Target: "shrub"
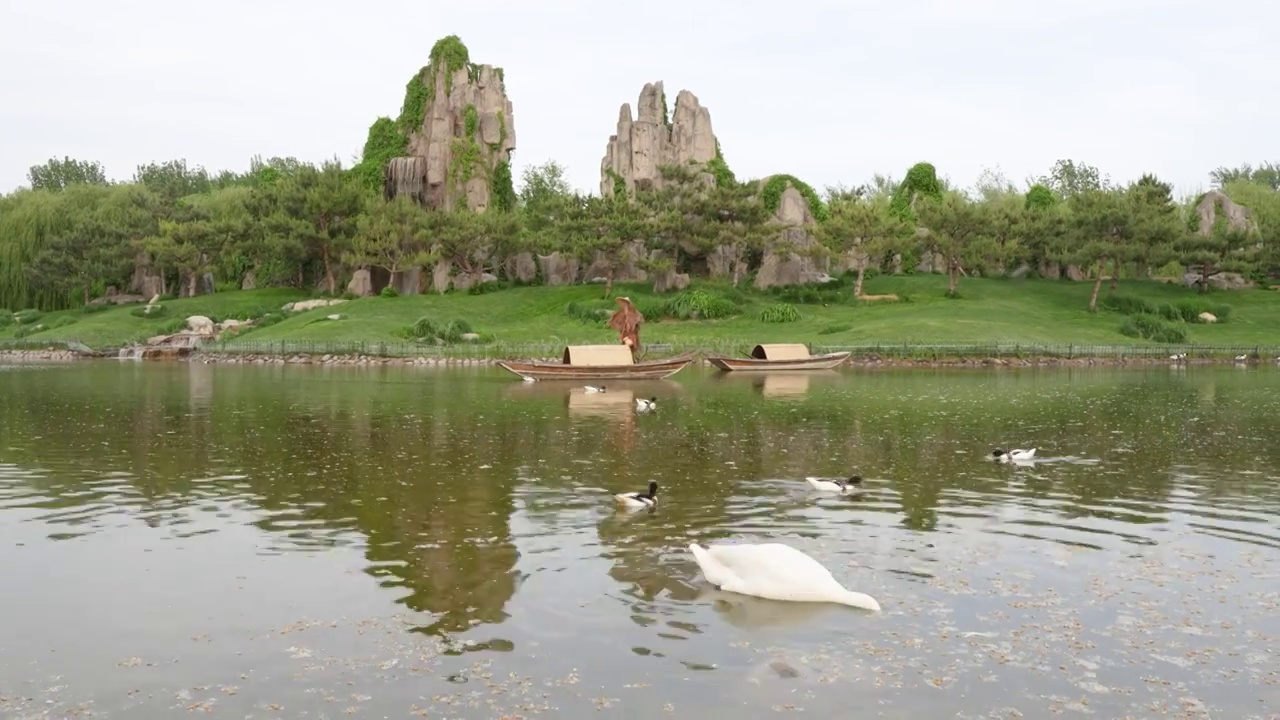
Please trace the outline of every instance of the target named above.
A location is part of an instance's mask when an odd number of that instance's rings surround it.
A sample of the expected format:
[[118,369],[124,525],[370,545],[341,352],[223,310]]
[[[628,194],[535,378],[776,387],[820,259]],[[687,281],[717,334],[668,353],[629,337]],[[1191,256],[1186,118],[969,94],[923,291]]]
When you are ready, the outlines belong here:
[[48,329],[56,329],[65,327],[76,324],[78,320],[74,315],[61,315],[50,322],[47,326]]
[[738,314],[739,306],[724,296],[701,290],[686,290],[668,301],[663,307],[662,312],[663,316],[679,320],[700,319],[706,320],[726,318]]
[[1144,314],[1153,315],[1162,314],[1157,306],[1143,298],[1115,293],[1106,296],[1100,300],[1099,305],[1106,309],[1129,315],[1134,314]]
[[1130,314],[1118,329],[1120,333],[1129,337],[1142,338],[1164,344],[1182,344],[1187,342],[1188,336],[1185,328],[1180,325],[1169,322],[1157,315],[1148,313]]
[[413,325],[402,329],[395,334],[400,336],[421,341],[432,341],[447,344],[454,344],[462,341],[464,335],[474,332],[470,323],[463,319],[456,319],[443,323],[438,322],[427,316],[422,316]]
[[507,289],[511,287],[511,283],[507,281],[493,281],[489,282],[481,282],[473,285],[466,291],[472,295],[482,295]]
[[771,323],[781,323],[794,322],[800,320],[800,314],[795,306],[787,303],[778,303],[766,307],[761,310],[759,316],[760,322]]
[[44,315],[39,310],[29,308],[17,312],[12,315],[15,322],[20,325],[31,325],[40,319]]
[[160,326],[157,330],[157,335],[169,335],[183,331],[187,329],[187,323],[185,318],[174,318]]
[[101,303],[87,304],[81,307],[81,312],[85,314],[93,314],[103,312],[112,308],[113,304],[105,303]]
[[399,296],[399,292],[392,286],[388,285],[382,289],[379,293],[381,297],[388,298],[393,298]]
[[158,318],[167,315],[167,309],[165,305],[158,303],[157,304],[135,307],[130,310],[131,315],[142,318]]
[[42,332],[47,329],[43,324],[36,324],[34,325],[20,325],[14,332],[14,338],[20,339],[36,333]]
[[603,300],[582,302],[572,301],[566,305],[565,312],[567,316],[582,322],[594,325],[602,325],[612,313],[616,305]]
[[6,309],[0,309],[0,328],[4,328],[7,327],[15,322],[15,318],[13,313]]
[[846,331],[852,328],[852,324],[844,323],[836,323],[821,328],[818,332],[819,335],[828,335],[835,334]]

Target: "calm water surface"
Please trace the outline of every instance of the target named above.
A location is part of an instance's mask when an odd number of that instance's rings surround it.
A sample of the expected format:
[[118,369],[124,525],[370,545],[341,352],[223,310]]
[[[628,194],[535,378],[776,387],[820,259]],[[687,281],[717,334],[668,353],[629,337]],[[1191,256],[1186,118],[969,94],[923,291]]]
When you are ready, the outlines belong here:
[[[1269,718],[1280,712],[1280,374],[1272,368],[831,373],[810,376],[722,377],[691,368],[666,382],[613,383],[602,396],[559,383],[526,384],[492,369],[254,367],[110,363],[0,366],[0,715],[7,717],[168,717],[176,711],[207,711],[218,717],[501,717],[752,718],[804,712],[808,717],[964,718],[1052,716]],[[707,588],[686,548],[690,542],[782,540],[817,557],[848,587],[876,596],[885,612],[757,600]],[[812,492],[802,477],[856,472],[866,476],[866,493],[848,498]],[[618,514],[607,494],[644,487],[651,478],[662,483],[658,511]],[[995,446],[1038,446],[1040,462],[1028,467],[997,466],[985,458]],[[656,413],[635,415],[632,395],[659,397]]]

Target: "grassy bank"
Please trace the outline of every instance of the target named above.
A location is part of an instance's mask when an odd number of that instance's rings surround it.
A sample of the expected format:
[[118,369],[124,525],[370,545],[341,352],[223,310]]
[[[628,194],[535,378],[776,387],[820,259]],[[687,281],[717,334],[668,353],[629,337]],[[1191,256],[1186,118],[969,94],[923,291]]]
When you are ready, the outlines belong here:
[[[1129,314],[1116,310],[1086,311],[1091,284],[1040,280],[964,279],[960,298],[945,298],[945,277],[929,276],[878,276],[867,281],[868,295],[898,295],[899,301],[852,301],[847,283],[827,290],[790,290],[779,294],[739,290],[711,284],[694,285],[707,293],[695,306],[722,319],[678,320],[682,308],[671,304],[673,296],[654,296],[645,285],[620,285],[616,294],[629,296],[649,318],[642,330],[642,342],[683,347],[702,345],[719,349],[745,347],[757,342],[806,342],[823,347],[956,345],[1081,346],[1139,346],[1194,345],[1268,347],[1280,344],[1280,293],[1266,290],[1219,291],[1203,296],[1180,286],[1146,281],[1124,281],[1119,289]],[[24,342],[76,341],[94,348],[116,347],[173,329],[188,315],[205,315],[214,319],[259,317],[272,312],[274,324],[254,329],[225,344],[227,350],[311,346],[319,352],[342,352],[344,347],[376,352],[376,345],[415,347],[408,330],[423,316],[442,326],[458,319],[483,336],[490,355],[506,347],[616,341],[616,334],[604,327],[603,317],[614,306],[596,285],[566,287],[516,287],[486,293],[364,298],[288,316],[279,313],[282,304],[305,298],[302,292],[287,290],[240,291],[166,302],[162,318],[137,317],[135,307],[113,307],[100,312],[67,311],[47,314],[28,324]],[[1227,321],[1213,324],[1163,320],[1185,335],[1184,343],[1122,334],[1119,329],[1143,308],[1172,308],[1179,303],[1203,303],[1218,308]],[[15,337],[16,323],[0,329],[0,343]],[[784,302],[796,313],[774,307]],[[339,312],[341,320],[324,319]]]

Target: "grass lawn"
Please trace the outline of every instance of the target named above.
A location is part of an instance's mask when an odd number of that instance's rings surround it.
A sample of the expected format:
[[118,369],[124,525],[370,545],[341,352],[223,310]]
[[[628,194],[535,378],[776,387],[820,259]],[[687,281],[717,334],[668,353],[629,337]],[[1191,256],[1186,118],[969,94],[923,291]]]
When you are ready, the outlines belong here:
[[[741,314],[721,320],[645,322],[642,342],[749,346],[757,342],[810,342],[826,346],[883,343],[1007,342],[1028,344],[1137,345],[1149,343],[1122,335],[1118,330],[1125,317],[1113,311],[1087,312],[1091,282],[965,278],[960,284],[960,299],[945,298],[945,277],[933,275],[870,277],[864,290],[869,294],[899,294],[905,302],[831,302],[826,305],[795,303],[801,319],[786,323],[764,323],[758,318],[761,310],[779,299],[753,290],[740,294]],[[405,342],[397,333],[425,315],[442,322],[460,318],[504,344],[616,342],[616,335],[601,323],[592,325],[565,312],[570,302],[608,309],[599,285],[561,287],[519,287],[474,296],[466,293],[361,299],[288,317],[280,323],[248,332],[240,342],[309,341],[318,343]],[[76,317],[75,323],[27,336],[32,340],[77,340],[93,347],[108,347],[157,334],[176,319],[200,313],[215,318],[259,314],[304,296],[296,290],[260,290],[224,293],[168,302],[164,319],[143,319],[132,315],[128,306],[91,314],[74,311],[48,314],[39,321],[49,326],[60,316]],[[1280,292],[1266,290],[1214,291],[1207,298],[1233,306],[1228,323],[1187,325],[1190,343],[1204,345],[1280,345]],[[1119,293],[1162,303],[1199,297],[1194,291],[1173,284],[1122,280]],[[651,294],[648,284],[618,285],[616,294],[629,296],[643,311],[668,299]],[[0,329],[0,340],[13,336],[14,326]],[[335,311],[346,317],[335,322],[323,319]],[[714,291],[720,286],[704,283],[693,286]]]

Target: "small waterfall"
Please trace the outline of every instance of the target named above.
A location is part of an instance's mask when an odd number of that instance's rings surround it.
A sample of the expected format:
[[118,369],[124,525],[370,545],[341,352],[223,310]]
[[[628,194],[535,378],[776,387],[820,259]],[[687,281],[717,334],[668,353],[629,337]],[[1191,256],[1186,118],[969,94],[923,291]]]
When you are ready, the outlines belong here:
[[117,355],[117,360],[132,360],[139,361],[143,359],[143,347],[138,345],[125,346],[120,348]]

